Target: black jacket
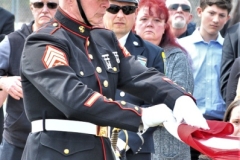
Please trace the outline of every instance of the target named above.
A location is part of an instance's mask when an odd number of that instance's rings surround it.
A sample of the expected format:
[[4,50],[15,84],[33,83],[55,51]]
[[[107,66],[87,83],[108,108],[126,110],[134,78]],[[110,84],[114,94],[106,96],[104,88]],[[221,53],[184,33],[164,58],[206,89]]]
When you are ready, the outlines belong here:
[[14,31],[14,22],[15,18],[13,14],[6,10],[0,7],[0,43],[1,41],[4,37],[6,35]]
[[240,57],[238,58],[236,58],[231,68],[231,71],[230,72],[228,81],[226,89],[226,106],[229,106],[231,102],[235,99],[236,93],[238,82],[240,75]]
[[188,36],[192,34],[196,28],[196,23],[192,22],[190,22],[187,26],[187,30],[177,38],[182,38]]
[[[17,100],[8,95],[8,99],[6,105],[6,109],[7,115],[5,119],[3,137],[10,143],[18,147],[24,148],[28,134],[30,133],[31,127],[29,122],[26,117],[24,110],[23,103],[23,99]],[[19,67],[20,69],[20,62],[23,48],[26,37],[32,33],[32,26],[33,22],[32,22],[28,25],[24,24],[21,28],[20,30],[10,33],[8,36],[10,47],[9,62],[9,67],[7,68],[0,68],[0,74],[10,76],[19,76],[20,74]]]
[[226,101],[226,89],[230,72],[232,65],[233,64],[235,59],[240,56],[240,23],[237,23],[228,29],[226,33],[223,45],[222,54],[221,70],[220,79],[220,83],[222,96],[225,101]]

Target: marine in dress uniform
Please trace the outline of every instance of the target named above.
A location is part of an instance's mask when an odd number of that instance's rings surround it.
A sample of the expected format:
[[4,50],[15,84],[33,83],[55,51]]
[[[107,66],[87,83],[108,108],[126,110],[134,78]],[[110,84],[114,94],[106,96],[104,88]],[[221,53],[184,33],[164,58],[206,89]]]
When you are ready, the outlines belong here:
[[[153,110],[143,109],[135,105],[125,102],[113,101],[117,88],[134,95],[152,104],[164,103],[172,109],[176,106],[175,101],[180,97],[191,96],[182,89],[174,84],[155,69],[145,67],[138,61],[124,48],[120,46],[113,32],[100,28],[94,28],[88,23],[85,16],[85,23],[79,21],[71,17],[66,11],[62,9],[65,4],[71,1],[60,0],[60,6],[52,22],[47,25],[37,32],[29,36],[25,44],[24,50],[22,54],[21,72],[22,84],[24,96],[24,107],[28,118],[32,125],[32,132],[28,138],[23,155],[22,160],[47,160],[60,159],[75,160],[84,159],[113,160],[114,156],[105,126],[109,126],[116,127],[136,132],[141,122],[145,123],[143,116],[148,111],[154,114]],[[77,1],[81,12],[88,3],[83,1]],[[107,1],[97,1],[93,3],[110,3]],[[81,6],[81,2],[85,4]],[[191,98],[188,99],[193,102]]]

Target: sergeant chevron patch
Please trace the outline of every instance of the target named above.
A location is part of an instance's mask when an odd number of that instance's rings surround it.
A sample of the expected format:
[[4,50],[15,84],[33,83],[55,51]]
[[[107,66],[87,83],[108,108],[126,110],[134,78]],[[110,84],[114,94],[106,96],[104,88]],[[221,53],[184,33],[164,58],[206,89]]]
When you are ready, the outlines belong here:
[[69,66],[68,61],[64,52],[57,48],[53,46],[48,45],[47,47],[46,45],[46,49],[44,55],[42,59],[42,61],[46,69],[51,68],[56,66],[60,66],[62,65]]

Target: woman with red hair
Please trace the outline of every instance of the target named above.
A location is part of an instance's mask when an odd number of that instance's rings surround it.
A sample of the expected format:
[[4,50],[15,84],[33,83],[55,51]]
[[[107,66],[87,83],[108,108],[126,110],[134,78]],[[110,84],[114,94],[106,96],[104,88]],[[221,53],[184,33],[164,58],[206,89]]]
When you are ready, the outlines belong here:
[[[163,48],[165,52],[160,54],[163,56],[165,65],[165,72],[166,76],[172,80],[177,84],[185,88],[185,90],[192,93],[193,91],[194,83],[192,69],[190,63],[190,59],[187,53],[184,48],[177,43],[176,39],[170,29],[168,22],[169,15],[168,10],[165,5],[165,0],[140,0],[137,12],[137,16],[135,24],[135,31],[137,35],[146,40],[150,42]],[[152,155],[152,160],[186,160],[190,160],[190,147],[175,138],[163,127],[158,127],[154,134],[154,138],[155,154]]]

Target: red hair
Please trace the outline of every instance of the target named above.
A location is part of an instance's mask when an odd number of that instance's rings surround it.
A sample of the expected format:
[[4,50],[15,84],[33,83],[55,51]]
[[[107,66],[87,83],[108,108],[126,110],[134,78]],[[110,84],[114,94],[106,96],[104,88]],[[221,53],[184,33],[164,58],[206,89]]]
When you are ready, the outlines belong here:
[[148,7],[149,9],[149,15],[153,16],[152,9],[152,8],[156,9],[157,14],[158,18],[166,20],[165,21],[165,26],[166,24],[164,35],[163,33],[161,41],[159,45],[159,46],[163,48],[168,45],[174,46],[179,48],[183,50],[186,54],[187,53],[185,49],[176,42],[176,39],[170,28],[169,24],[168,23],[169,15],[168,10],[167,8],[164,0],[140,0],[136,13],[143,7]]

